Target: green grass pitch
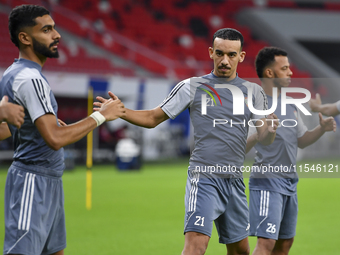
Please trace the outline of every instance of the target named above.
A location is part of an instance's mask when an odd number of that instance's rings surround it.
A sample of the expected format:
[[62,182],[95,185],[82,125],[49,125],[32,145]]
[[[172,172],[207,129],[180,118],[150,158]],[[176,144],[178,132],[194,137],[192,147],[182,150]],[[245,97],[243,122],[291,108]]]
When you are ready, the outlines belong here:
[[[63,177],[65,196],[65,204],[68,246],[65,251],[66,255],[106,254],[129,255],[133,254],[142,255],[169,255],[180,254],[184,243],[183,229],[184,211],[184,195],[185,191],[187,162],[180,161],[173,163],[162,163],[144,164],[141,171],[118,172],[114,166],[97,165],[93,167],[93,190],[92,211],[85,210],[85,167],[77,167],[74,171],[66,172]],[[339,201],[340,187],[340,178],[301,178],[298,187],[299,210],[297,233],[290,255],[338,254],[337,242],[340,235],[340,205]],[[3,205],[6,168],[0,167],[0,241],[4,239]],[[219,243],[215,227],[206,255],[226,254],[225,246]],[[252,252],[256,241],[255,237],[250,237],[250,246]],[[249,181],[245,179],[246,186]],[[316,159],[315,164],[319,163]]]

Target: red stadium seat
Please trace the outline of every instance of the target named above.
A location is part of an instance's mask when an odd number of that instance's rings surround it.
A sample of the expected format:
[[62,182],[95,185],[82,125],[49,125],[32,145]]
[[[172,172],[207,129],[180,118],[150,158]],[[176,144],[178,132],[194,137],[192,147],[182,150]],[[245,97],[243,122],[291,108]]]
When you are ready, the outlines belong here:
[[[142,0],[109,0],[110,9],[101,11],[97,0],[75,1],[59,0],[59,5],[54,5],[53,17],[58,25],[79,36],[90,40],[98,46],[124,58],[134,62],[150,71],[166,76],[168,71],[164,64],[140,54],[118,40],[105,40],[105,35],[93,29],[93,22],[100,20],[105,24],[104,30],[113,31],[121,34],[139,44],[149,48],[166,57],[170,60],[176,61],[181,64],[174,70],[178,77],[194,75],[207,69],[206,64],[199,66],[200,61],[210,63],[207,47],[211,46],[211,37],[218,28],[210,24],[210,18],[214,15],[218,15],[222,21],[220,27],[231,27],[237,29],[243,34],[245,41],[244,49],[247,53],[245,61],[240,66],[240,76],[256,77],[256,73],[253,67],[255,57],[260,49],[268,44],[264,42],[254,40],[249,29],[238,24],[235,19],[235,15],[243,8],[254,6],[253,0],[231,0],[215,3],[208,1],[191,1],[187,3],[176,0],[169,0],[165,1],[155,0],[146,1]],[[75,56],[71,56],[72,52],[65,49],[67,56],[67,61],[63,66],[53,61],[49,68],[56,68],[56,70],[69,70],[89,72],[119,72],[125,74],[131,74],[131,69],[115,68],[104,58],[89,58],[82,52]],[[189,26],[190,20],[195,17],[201,19],[208,30],[208,35],[204,38],[196,36]],[[288,7],[297,8],[295,1],[269,0],[268,7]],[[190,35],[194,41],[192,47],[184,47],[179,44],[179,40],[182,35]],[[0,42],[2,57],[1,63],[7,62],[14,57],[8,55],[4,43]],[[11,5],[22,4],[24,0],[10,0]],[[329,9],[336,9],[339,4],[324,4]],[[3,25],[0,29],[0,35],[7,33],[7,29]],[[67,8],[66,12],[60,10],[61,6]],[[3,4],[7,4],[8,0],[0,0]],[[299,75],[298,71],[293,72]]]

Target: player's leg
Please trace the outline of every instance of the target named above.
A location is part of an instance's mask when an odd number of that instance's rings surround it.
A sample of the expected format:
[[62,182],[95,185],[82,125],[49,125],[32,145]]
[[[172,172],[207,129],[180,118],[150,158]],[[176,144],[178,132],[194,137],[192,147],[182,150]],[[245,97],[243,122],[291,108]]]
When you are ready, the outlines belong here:
[[250,251],[249,243],[248,241],[248,237],[242,240],[235,243],[227,244],[227,255],[248,255]]
[[204,234],[195,232],[186,232],[185,235],[185,241],[184,248],[182,252],[182,255],[203,255],[205,252],[207,248],[210,237]]
[[3,254],[40,254],[43,246],[39,240],[44,237],[44,229],[40,230],[39,227],[40,223],[36,216],[35,208],[38,206],[39,194],[38,189],[39,181],[36,175],[25,171],[12,165],[8,172],[6,181],[5,192],[5,237]]
[[64,200],[64,195],[62,181],[61,177],[55,179],[51,179],[52,185],[50,185],[54,187],[54,191],[51,195],[53,196],[53,204],[49,205],[51,209],[50,209],[53,213],[53,218],[51,218],[50,223],[49,234],[46,240],[45,245],[41,254],[42,255],[51,255],[49,254],[58,255],[64,255],[64,249],[66,246],[66,230],[65,223]]
[[[56,222],[56,217],[57,213],[55,208],[58,206],[58,200],[56,198],[57,183],[62,179],[58,177],[48,177],[22,170],[22,164],[17,163],[11,166],[7,176],[5,192],[5,231],[4,254],[23,254],[27,255],[46,254],[51,254],[63,250],[66,246],[66,235],[64,236],[60,232],[58,238],[53,238],[55,246],[47,241],[51,232],[51,227]],[[50,252],[44,253],[44,247],[48,246],[51,248]],[[24,166],[28,169],[30,167]],[[61,225],[60,221],[57,222]]]
[[297,193],[290,196],[284,196],[284,200],[283,217],[281,223],[278,239],[277,243],[276,243],[272,254],[279,255],[283,255],[288,254],[290,249],[292,246],[296,232],[297,219],[298,211],[298,206]]
[[295,238],[292,238],[288,239],[278,239],[273,250],[271,254],[274,255],[288,255],[289,251],[292,246],[294,239]]
[[271,254],[272,250],[274,249],[276,240],[279,238],[279,233],[280,227],[284,206],[284,196],[279,193],[263,190],[249,190],[249,195],[250,235],[258,237],[256,246],[253,252],[253,255],[267,255]]
[[185,225],[184,229],[185,237],[185,245],[182,253],[183,255],[194,254],[204,254],[210,238],[213,226],[213,222],[224,210],[224,206],[219,202],[221,195],[218,187],[220,179],[215,179],[201,173],[188,171],[185,199],[185,207],[186,211],[185,216]]
[[64,255],[64,250],[60,250],[62,251],[59,251],[55,253],[51,254],[52,255]]
[[272,254],[272,252],[275,246],[276,240],[272,239],[265,238],[259,237],[258,237],[256,245],[254,250],[252,254],[253,255],[268,255]]
[[249,214],[248,207],[247,198],[245,194],[245,186],[242,179],[224,179],[225,193],[228,195],[224,213],[217,219],[216,218],[215,223],[219,236],[219,242],[226,244],[227,250],[227,255],[247,255],[250,251],[248,239],[249,231]]
[[[51,254],[52,255],[64,255],[64,250],[60,250],[62,251],[59,251],[55,253]],[[10,255],[21,255],[19,254],[7,254]]]

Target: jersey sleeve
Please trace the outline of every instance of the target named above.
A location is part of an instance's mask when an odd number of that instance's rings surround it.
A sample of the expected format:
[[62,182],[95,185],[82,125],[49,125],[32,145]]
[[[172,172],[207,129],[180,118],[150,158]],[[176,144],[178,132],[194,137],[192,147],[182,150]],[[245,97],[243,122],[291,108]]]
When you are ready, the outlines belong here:
[[28,112],[33,123],[38,118],[48,113],[51,113],[55,115],[51,102],[50,94],[51,90],[49,85],[46,81],[41,75],[25,70],[17,75],[13,84],[14,99],[25,108],[26,108]]
[[185,80],[181,82],[180,82],[175,86],[167,97],[159,106],[168,116],[172,119],[176,118],[180,113],[189,107],[192,102],[192,100],[190,94],[190,84],[189,80]]
[[[257,85],[258,84],[253,83],[253,94],[254,102],[253,100],[254,107],[255,109],[263,111],[268,109],[268,104],[267,97],[264,91],[261,86]],[[266,116],[264,115],[259,115],[252,113],[252,118],[255,119],[259,119],[266,118]]]
[[308,130],[308,129],[304,123],[301,117],[301,114],[299,109],[297,109],[297,138],[299,138],[303,136]]

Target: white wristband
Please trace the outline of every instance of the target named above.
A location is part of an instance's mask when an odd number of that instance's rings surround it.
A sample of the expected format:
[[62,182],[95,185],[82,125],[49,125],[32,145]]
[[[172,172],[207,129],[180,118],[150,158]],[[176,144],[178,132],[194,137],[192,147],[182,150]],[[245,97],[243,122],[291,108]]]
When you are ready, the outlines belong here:
[[105,122],[106,120],[106,118],[99,112],[97,111],[93,113],[88,117],[92,117],[96,122],[97,124],[97,126],[99,126]]

